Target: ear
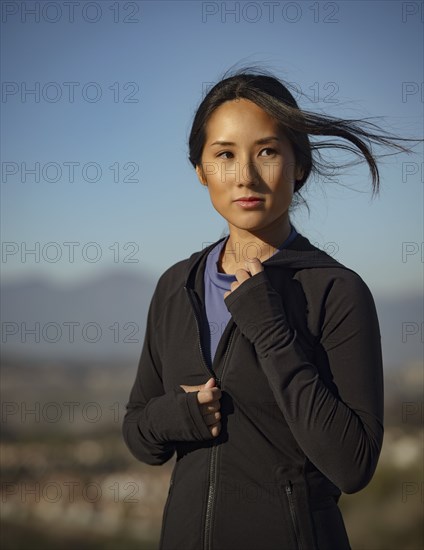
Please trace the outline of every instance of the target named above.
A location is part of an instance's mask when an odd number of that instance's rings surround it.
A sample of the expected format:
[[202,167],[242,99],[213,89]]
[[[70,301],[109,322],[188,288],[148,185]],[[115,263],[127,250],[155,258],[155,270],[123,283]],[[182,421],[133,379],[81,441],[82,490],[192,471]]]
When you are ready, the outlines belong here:
[[202,168],[201,165],[196,165],[196,169],[195,167],[196,173],[201,184],[207,186],[207,182]]
[[297,166],[295,170],[295,180],[297,181],[303,178],[304,174],[304,169],[299,166]]

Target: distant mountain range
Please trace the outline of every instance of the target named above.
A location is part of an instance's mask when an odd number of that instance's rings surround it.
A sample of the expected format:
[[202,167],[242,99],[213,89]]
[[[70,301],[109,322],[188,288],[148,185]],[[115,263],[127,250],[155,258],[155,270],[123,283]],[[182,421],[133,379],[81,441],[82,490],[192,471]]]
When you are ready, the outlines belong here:
[[[105,359],[120,359],[131,362],[137,361],[143,341],[148,308],[157,279],[123,271],[107,273],[93,280],[77,284],[71,287],[61,287],[40,279],[29,279],[25,281],[4,283],[1,287],[1,308],[2,356],[14,356],[51,360],[82,359],[94,361]],[[385,367],[390,368],[410,362],[423,360],[423,295],[417,295],[406,298],[394,297],[375,300],[379,316]]]
[[93,360],[101,358],[135,360],[140,352],[144,336],[146,316],[151,297],[156,283],[154,279],[125,272],[106,273],[96,279],[65,287],[55,285],[40,279],[31,279],[17,283],[9,283],[1,285],[1,303],[0,308],[2,327],[2,346],[4,355],[15,355],[51,359],[69,359],[82,358]]

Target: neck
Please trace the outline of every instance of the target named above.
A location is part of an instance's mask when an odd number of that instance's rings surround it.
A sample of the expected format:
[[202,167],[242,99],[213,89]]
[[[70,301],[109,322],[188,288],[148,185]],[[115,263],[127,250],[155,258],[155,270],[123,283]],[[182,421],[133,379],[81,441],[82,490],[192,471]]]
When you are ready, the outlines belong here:
[[256,257],[262,262],[270,258],[281,244],[287,239],[291,231],[290,220],[286,217],[283,222],[279,218],[277,227],[268,227],[261,231],[252,232],[238,228],[229,224],[230,235],[225,245],[222,250],[218,263],[218,268],[220,272],[234,274],[236,270],[240,268],[245,269],[245,262]]

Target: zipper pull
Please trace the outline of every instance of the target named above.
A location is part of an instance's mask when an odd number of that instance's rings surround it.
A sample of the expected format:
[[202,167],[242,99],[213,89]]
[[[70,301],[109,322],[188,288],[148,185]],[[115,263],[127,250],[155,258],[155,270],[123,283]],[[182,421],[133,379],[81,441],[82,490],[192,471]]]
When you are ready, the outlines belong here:
[[220,388],[221,380],[220,378],[216,377],[214,377],[216,385],[216,386]]
[[285,488],[287,495],[291,495],[292,493],[292,485],[290,479],[286,484]]

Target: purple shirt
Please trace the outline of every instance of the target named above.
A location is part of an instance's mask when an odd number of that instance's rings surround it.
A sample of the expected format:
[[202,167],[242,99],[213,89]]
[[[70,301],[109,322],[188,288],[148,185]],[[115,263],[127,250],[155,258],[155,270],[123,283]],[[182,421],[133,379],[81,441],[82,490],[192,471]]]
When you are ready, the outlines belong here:
[[[224,293],[229,290],[232,282],[236,281],[236,277],[232,274],[220,273],[217,268],[217,262],[223,248],[228,240],[229,236],[218,244],[209,252],[207,259],[204,274],[205,302],[206,316],[208,322],[205,329],[208,333],[203,335],[203,339],[206,357],[212,364],[219,341],[231,317],[224,301]],[[290,244],[298,234],[296,230],[291,224],[291,232],[288,238],[275,251],[272,255]],[[251,250],[246,249],[244,252],[247,258],[252,258],[256,255],[253,244]],[[234,254],[240,254],[240,250],[235,250]]]

